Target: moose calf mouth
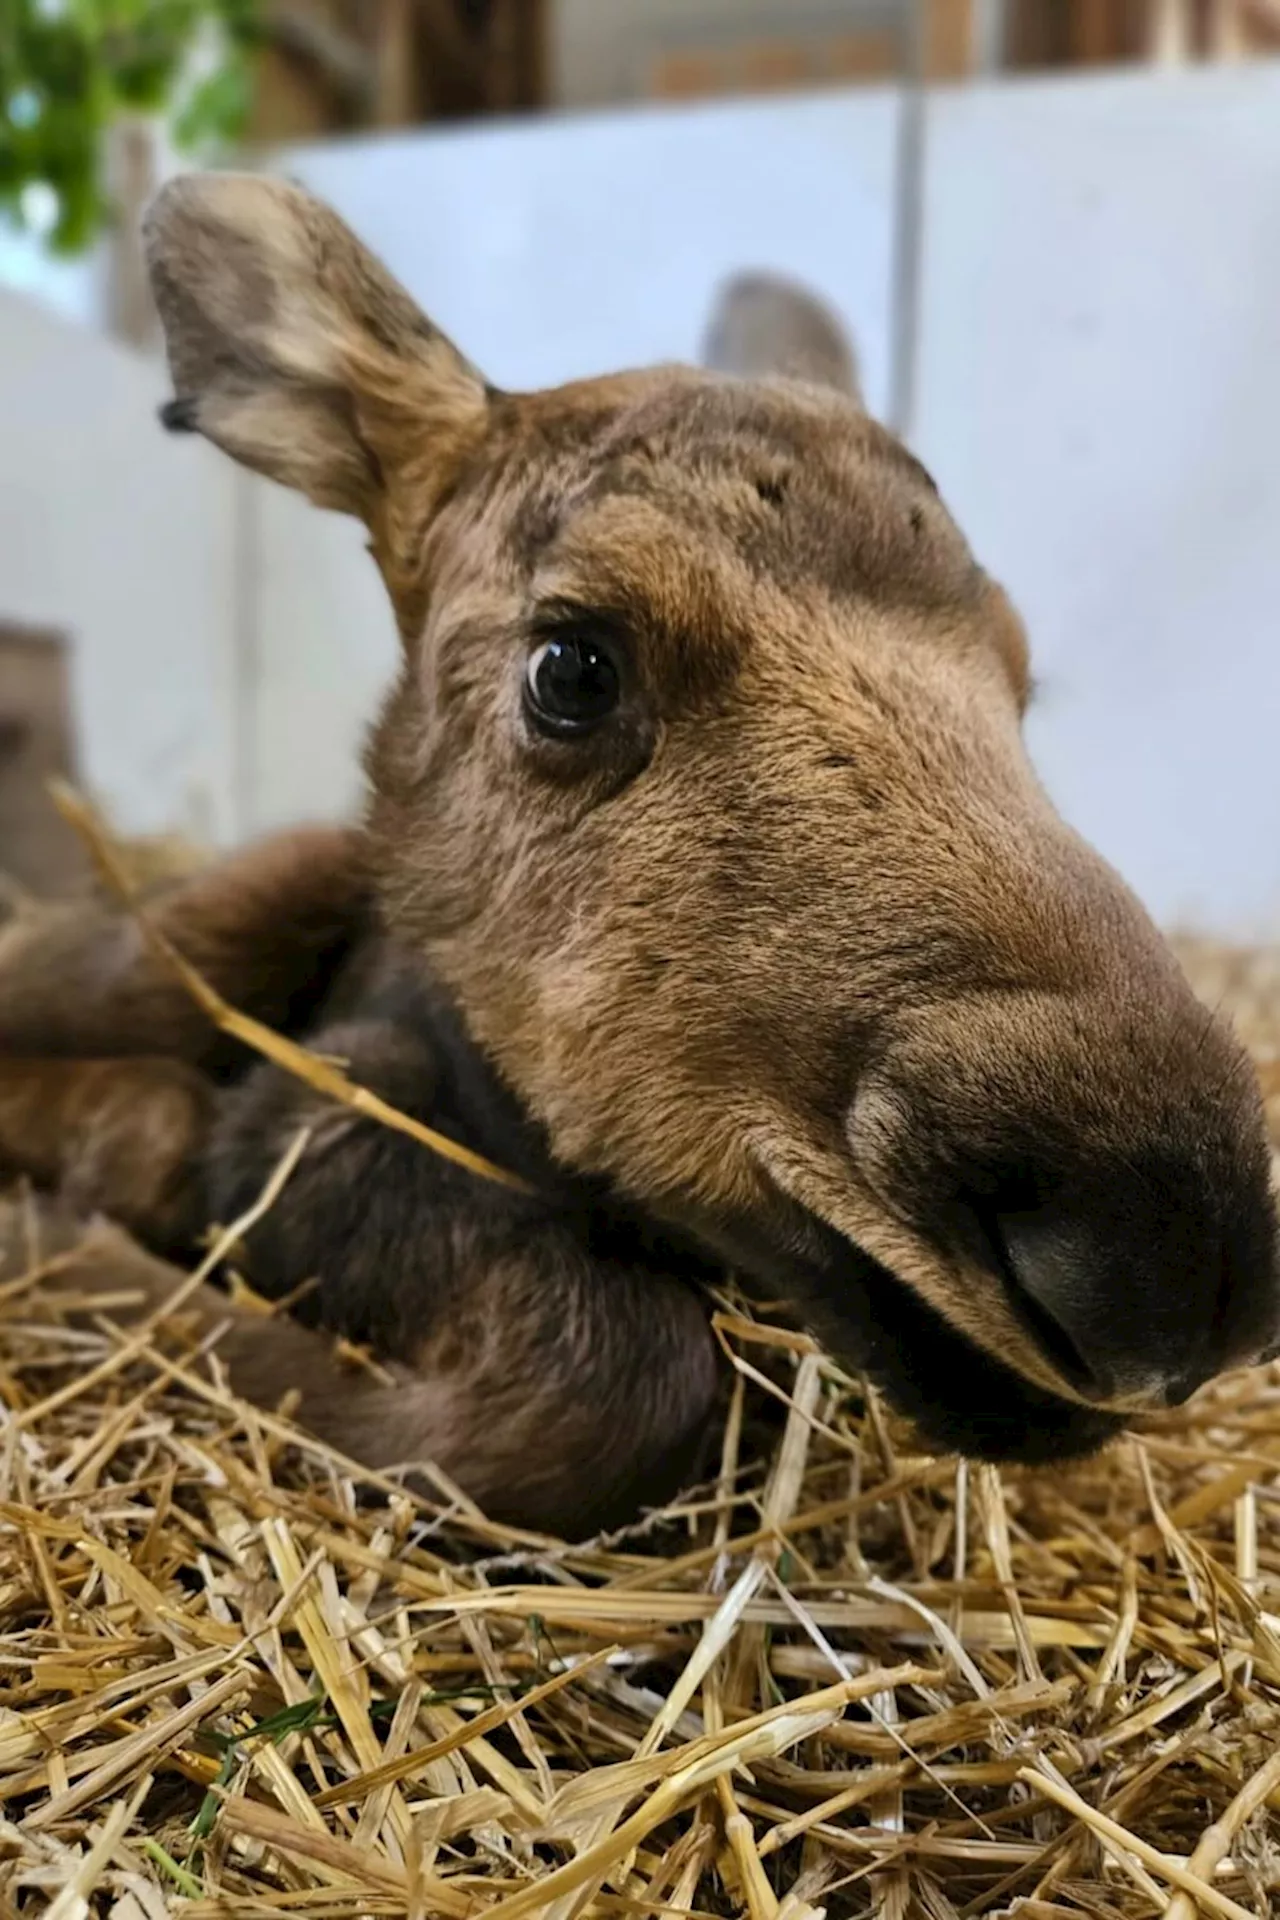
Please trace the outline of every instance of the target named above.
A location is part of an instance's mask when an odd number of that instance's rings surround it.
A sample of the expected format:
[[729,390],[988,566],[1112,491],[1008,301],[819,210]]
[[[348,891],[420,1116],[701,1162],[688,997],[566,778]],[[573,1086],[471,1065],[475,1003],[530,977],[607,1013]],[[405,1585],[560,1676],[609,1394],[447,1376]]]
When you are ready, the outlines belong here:
[[772,1195],[741,1215],[726,1236],[700,1222],[703,1241],[773,1294],[789,1295],[838,1360],[868,1376],[931,1447],[983,1460],[1041,1463],[1094,1453],[1134,1418],[1178,1405],[1227,1368],[1257,1363],[1276,1350],[1275,1219],[1264,1154],[1238,1150],[1233,1127],[1185,1103],[1127,1153],[1104,1153],[1052,1128],[987,1107],[988,1143],[1004,1128],[1004,1152],[967,1153],[918,1100],[912,1108],[869,1087],[849,1124],[850,1150],[829,1152],[813,1129],[793,1126],[754,1139],[752,1156]]
[[851,1250],[862,1265],[876,1323],[903,1329],[904,1345],[882,1336],[869,1351],[862,1367],[898,1412],[909,1419],[932,1449],[990,1462],[1049,1463],[1093,1454],[1125,1428],[1124,1415],[1058,1397],[1032,1382],[952,1326],[910,1288],[866,1256]]
[[744,1278],[750,1289],[793,1300],[810,1328],[840,1364],[865,1375],[931,1450],[993,1463],[1048,1464],[1092,1455],[1125,1430],[1125,1415],[1058,1395],[1030,1380],[953,1325],[907,1282],[813,1213],[799,1210],[777,1235],[762,1236],[759,1222],[742,1220],[726,1228],[703,1219],[685,1221],[685,1231]]
[[1001,1291],[1010,1313],[1066,1391],[1056,1394],[955,1325],[910,1283],[856,1244],[814,1221],[809,1224],[819,1243],[819,1255],[789,1275],[794,1296],[806,1304],[811,1323],[836,1355],[864,1372],[932,1448],[986,1461],[1039,1464],[1089,1455],[1117,1436],[1134,1418],[1177,1406],[1230,1366],[1261,1363],[1280,1353],[1280,1343],[1261,1334],[1227,1346],[1220,1311],[1206,1327],[1194,1358],[1177,1366],[1172,1360],[1123,1378],[1087,1358],[1068,1329],[1026,1285],[1024,1256],[1016,1235],[996,1214],[980,1206],[973,1210],[983,1253],[973,1272]]

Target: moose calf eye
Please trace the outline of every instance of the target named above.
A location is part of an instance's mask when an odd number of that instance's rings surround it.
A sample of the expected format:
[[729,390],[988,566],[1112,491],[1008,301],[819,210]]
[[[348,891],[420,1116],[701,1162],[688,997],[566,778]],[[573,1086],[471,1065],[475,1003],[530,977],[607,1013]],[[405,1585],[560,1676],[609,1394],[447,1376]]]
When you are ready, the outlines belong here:
[[607,643],[585,635],[570,634],[543,641],[529,657],[525,682],[526,704],[534,720],[546,731],[561,735],[582,733],[601,723],[617,708],[621,697],[621,678],[617,660]]

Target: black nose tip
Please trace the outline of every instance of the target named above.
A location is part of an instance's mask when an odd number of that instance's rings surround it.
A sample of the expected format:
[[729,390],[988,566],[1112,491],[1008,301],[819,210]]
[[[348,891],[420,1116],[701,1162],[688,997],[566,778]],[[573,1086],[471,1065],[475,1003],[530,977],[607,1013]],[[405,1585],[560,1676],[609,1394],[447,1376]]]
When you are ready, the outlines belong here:
[[1083,1396],[1100,1402],[1142,1396],[1180,1405],[1222,1366],[1221,1337],[1215,1326],[1216,1286],[1196,1272],[1155,1274],[1150,1289],[1124,1249],[1086,1217],[1052,1205],[1019,1214],[988,1212],[982,1218],[987,1241],[1011,1304],[1062,1378]]

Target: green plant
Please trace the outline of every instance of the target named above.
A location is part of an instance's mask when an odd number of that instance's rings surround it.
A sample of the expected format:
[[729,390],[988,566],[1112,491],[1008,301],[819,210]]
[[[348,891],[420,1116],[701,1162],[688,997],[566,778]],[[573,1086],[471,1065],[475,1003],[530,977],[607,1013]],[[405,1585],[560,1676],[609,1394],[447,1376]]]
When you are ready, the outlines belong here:
[[251,54],[259,32],[259,0],[0,0],[0,219],[42,232],[53,251],[75,253],[89,245],[111,213],[103,176],[104,137],[113,121],[125,113],[160,113],[177,147],[199,151],[234,139],[243,126],[250,102]]

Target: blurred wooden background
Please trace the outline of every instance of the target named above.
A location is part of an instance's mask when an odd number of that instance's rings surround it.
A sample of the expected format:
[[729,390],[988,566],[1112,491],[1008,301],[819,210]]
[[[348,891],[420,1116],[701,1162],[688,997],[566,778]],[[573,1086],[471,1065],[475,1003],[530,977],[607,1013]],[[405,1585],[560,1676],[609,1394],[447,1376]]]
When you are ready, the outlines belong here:
[[[251,137],[270,144],[349,129],[405,126],[578,104],[607,105],[623,98],[698,98],[899,77],[912,69],[929,80],[959,79],[983,72],[1157,61],[1241,58],[1280,50],[1280,0],[878,0],[821,5],[685,0],[679,8],[639,0],[343,0],[279,0],[267,10],[271,37],[261,60]],[[584,81],[575,43],[589,35],[598,71]]]
[[[1006,73],[1236,60],[1280,54],[1280,0],[262,0],[264,29],[247,132],[249,148],[267,149],[352,134],[577,108],[602,109],[647,101],[694,101],[891,81],[956,82]],[[144,350],[156,346],[156,327],[136,235],[138,217],[158,182],[154,129],[147,120],[124,120],[113,130],[107,150],[112,192],[119,217],[105,259],[106,320],[114,336]]]

